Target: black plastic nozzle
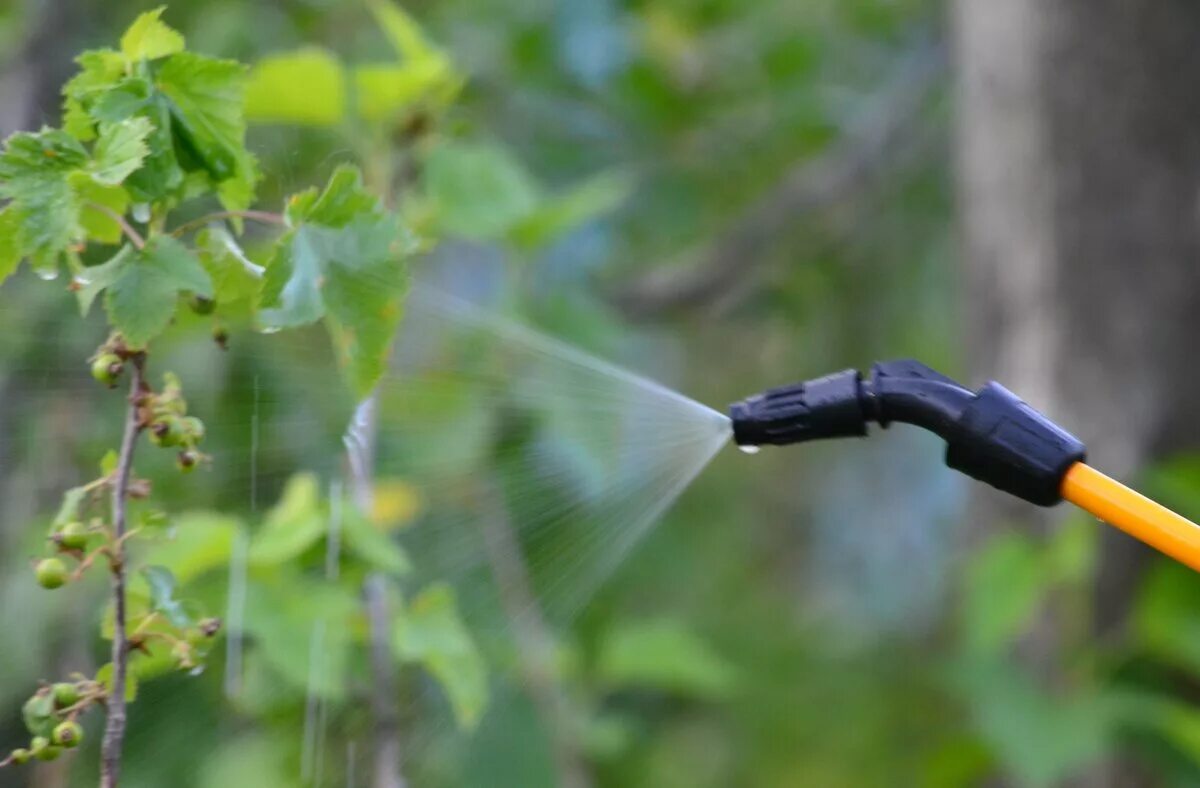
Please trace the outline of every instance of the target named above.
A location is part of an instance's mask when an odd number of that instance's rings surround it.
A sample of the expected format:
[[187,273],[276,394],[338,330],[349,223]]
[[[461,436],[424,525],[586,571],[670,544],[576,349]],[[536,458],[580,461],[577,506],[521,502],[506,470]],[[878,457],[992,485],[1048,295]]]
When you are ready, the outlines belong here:
[[783,445],[827,438],[865,436],[870,421],[885,427],[895,421],[927,428],[947,441],[947,466],[1036,504],[1048,507],[1059,502],[1061,482],[1069,467],[1085,459],[1085,445],[994,381],[975,393],[917,361],[903,360],[875,364],[867,379],[852,369],[799,384],[778,388],[748,398],[730,407],[735,441],[741,446]]

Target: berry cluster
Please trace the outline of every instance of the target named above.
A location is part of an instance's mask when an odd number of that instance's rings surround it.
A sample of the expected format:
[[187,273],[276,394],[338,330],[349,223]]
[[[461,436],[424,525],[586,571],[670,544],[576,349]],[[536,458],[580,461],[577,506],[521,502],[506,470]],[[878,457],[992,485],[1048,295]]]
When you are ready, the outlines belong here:
[[22,712],[26,727],[31,735],[29,746],[15,749],[1,762],[0,766],[11,764],[21,765],[33,759],[48,761],[57,759],[63,750],[77,747],[83,741],[84,733],[76,718],[91,705],[104,702],[106,693],[102,683],[76,675],[76,681],[42,685],[23,705]]
[[142,394],[139,403],[141,410],[140,421],[148,431],[151,442],[160,447],[178,449],[176,460],[177,467],[185,473],[193,470],[201,460],[208,458],[197,450],[205,435],[205,427],[200,419],[187,415],[187,404],[182,395],[182,389],[178,378],[168,372],[164,377],[164,385],[160,393],[146,392]]

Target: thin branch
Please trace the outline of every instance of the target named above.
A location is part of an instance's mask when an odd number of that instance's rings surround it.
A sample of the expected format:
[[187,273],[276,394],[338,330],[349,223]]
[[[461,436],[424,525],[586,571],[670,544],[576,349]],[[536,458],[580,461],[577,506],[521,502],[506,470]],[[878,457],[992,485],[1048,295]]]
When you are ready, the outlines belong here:
[[406,782],[400,768],[402,756],[399,711],[397,707],[395,679],[390,645],[391,627],[391,613],[389,609],[386,577],[379,573],[371,573],[364,582],[365,605],[369,624],[369,651],[372,681],[371,698],[373,722],[374,749],[373,788],[405,788]]
[[123,215],[108,207],[98,203],[88,203],[88,207],[106,215],[119,225],[123,233],[138,250],[142,250],[145,245],[145,240],[128,222]]
[[705,249],[696,254],[698,261],[690,265],[670,265],[642,276],[614,294],[614,300],[628,315],[643,317],[683,307],[703,306],[716,303],[747,284],[753,285],[762,279],[762,268],[770,259],[769,253],[781,235],[805,216],[839,205],[856,196],[896,163],[898,149],[922,132],[925,122],[923,110],[946,70],[947,57],[942,45],[924,43],[905,56],[893,71],[894,76],[849,123],[839,142],[814,158],[802,161],[789,170]]
[[176,237],[182,236],[191,230],[202,227],[212,222],[235,218],[240,218],[267,224],[286,225],[286,218],[281,214],[271,212],[255,210],[245,210],[243,211],[222,211],[214,212],[187,222],[175,228],[170,234]]
[[518,539],[507,513],[507,506],[500,491],[487,481],[481,486],[480,514],[486,553],[497,588],[502,608],[512,630],[520,679],[546,734],[550,739],[557,784],[560,788],[590,788],[592,780],[581,754],[567,698],[562,689],[554,667],[554,643],[533,588]]
[[125,697],[129,652],[127,632],[125,569],[125,538],[127,519],[127,490],[131,474],[136,440],[142,428],[139,402],[144,390],[144,355],[131,356],[131,378],[129,400],[120,452],[112,490],[113,525],[115,538],[112,560],[112,589],[115,609],[112,648],[112,684],[106,706],[106,721],[102,744],[101,767],[101,788],[116,788],[119,780],[122,748],[126,725],[126,702]]
[[[372,778],[372,788],[404,788],[406,783],[401,767],[403,752],[401,744],[400,715],[397,700],[395,673],[390,645],[392,630],[387,590],[387,577],[379,573],[371,573],[364,582],[363,591],[369,629],[368,642],[372,685],[371,700],[374,744]],[[351,488],[355,505],[362,514],[371,512],[374,494],[374,458],[378,427],[377,415],[378,395],[374,392],[359,404],[343,439],[346,448]]]

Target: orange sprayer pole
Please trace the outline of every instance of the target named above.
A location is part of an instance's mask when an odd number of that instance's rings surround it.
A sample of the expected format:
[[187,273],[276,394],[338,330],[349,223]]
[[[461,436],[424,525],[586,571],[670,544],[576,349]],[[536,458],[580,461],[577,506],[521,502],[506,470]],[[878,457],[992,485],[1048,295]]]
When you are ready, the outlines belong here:
[[1200,572],[1200,526],[1140,494],[1080,461],[1072,466],[1063,479],[1061,490],[1062,497],[1130,535],[1195,570]]

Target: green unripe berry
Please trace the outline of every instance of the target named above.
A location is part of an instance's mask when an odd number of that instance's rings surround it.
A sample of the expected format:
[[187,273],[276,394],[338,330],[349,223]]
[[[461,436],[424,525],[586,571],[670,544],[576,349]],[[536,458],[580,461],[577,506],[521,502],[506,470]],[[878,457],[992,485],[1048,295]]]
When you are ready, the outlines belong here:
[[189,449],[179,452],[176,463],[181,472],[188,473],[192,471],[198,463],[199,459],[199,454]]
[[123,364],[119,357],[111,353],[104,353],[93,359],[91,367],[91,373],[94,379],[110,388],[114,388],[123,369]]
[[169,415],[152,422],[150,429],[150,437],[152,442],[159,446],[168,447],[179,445],[184,429],[182,420],[174,416]]
[[76,721],[68,720],[57,725],[53,730],[52,737],[54,744],[67,748],[72,748],[78,745],[83,737],[83,731],[80,725]]
[[50,589],[59,588],[67,582],[68,574],[65,564],[59,558],[47,558],[39,562],[35,568],[35,574],[37,581],[43,588]]
[[10,756],[12,763],[19,765],[27,764],[32,756],[30,750],[23,748],[19,748],[14,750],[13,750]]
[[56,683],[52,686],[52,690],[56,707],[60,709],[69,708],[79,702],[80,694],[76,684],[63,682],[61,683]]
[[31,750],[33,757],[43,761],[52,761],[58,758],[61,753],[61,747],[50,744],[49,740],[43,736],[37,736],[32,739],[31,746]]
[[81,522],[70,522],[63,526],[56,534],[56,541],[64,548],[71,550],[81,550],[86,548],[88,540],[88,533],[86,528]]
[[194,444],[200,443],[204,439],[205,433],[205,427],[202,421],[198,418],[189,416],[181,419],[182,430],[185,436]]
[[189,302],[190,307],[195,314],[204,316],[210,314],[215,310],[216,304],[215,300],[199,295],[193,295]]

